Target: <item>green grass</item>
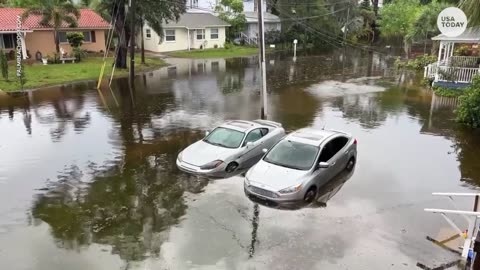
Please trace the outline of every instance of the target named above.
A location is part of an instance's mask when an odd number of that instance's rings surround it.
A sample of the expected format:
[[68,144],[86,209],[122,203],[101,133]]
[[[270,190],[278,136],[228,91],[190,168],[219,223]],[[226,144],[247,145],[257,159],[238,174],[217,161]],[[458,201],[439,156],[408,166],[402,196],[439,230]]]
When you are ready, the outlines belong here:
[[258,48],[252,47],[234,46],[228,49],[223,48],[213,49],[197,50],[185,51],[171,52],[167,54],[173,57],[186,58],[221,58],[234,57],[247,56],[254,55],[258,53]]
[[438,96],[447,97],[456,97],[460,96],[464,94],[464,89],[454,89],[442,87],[433,87],[433,89],[434,93]]
[[[103,59],[99,57],[89,57],[78,63],[55,64],[43,65],[41,63],[29,64],[24,65],[26,81],[23,89],[29,89],[52,85],[84,80],[98,79],[103,63]],[[0,89],[7,92],[20,90],[20,85],[16,77],[16,62],[9,62],[9,82],[0,77]],[[154,58],[146,57],[146,61],[145,65],[140,64],[140,57],[136,57],[136,71],[142,71],[149,70],[166,65],[164,61],[159,58]],[[108,58],[105,68],[104,78],[111,74],[112,68],[113,58]],[[128,70],[115,69],[115,76],[124,76],[128,75]],[[128,57],[127,62],[130,61]]]

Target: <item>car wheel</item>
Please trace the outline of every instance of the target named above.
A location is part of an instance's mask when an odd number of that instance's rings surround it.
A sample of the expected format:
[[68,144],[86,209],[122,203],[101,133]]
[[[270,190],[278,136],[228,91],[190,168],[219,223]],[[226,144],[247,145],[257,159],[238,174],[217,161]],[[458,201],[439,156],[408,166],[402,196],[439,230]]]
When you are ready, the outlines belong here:
[[317,187],[313,186],[309,188],[305,194],[304,199],[305,202],[309,203],[313,202],[316,196],[316,188]]
[[355,166],[355,159],[353,156],[352,159],[351,157],[347,163],[346,168],[347,171],[352,171]]
[[232,173],[233,172],[238,168],[239,164],[235,162],[232,162],[228,164],[226,168],[226,172],[228,173]]

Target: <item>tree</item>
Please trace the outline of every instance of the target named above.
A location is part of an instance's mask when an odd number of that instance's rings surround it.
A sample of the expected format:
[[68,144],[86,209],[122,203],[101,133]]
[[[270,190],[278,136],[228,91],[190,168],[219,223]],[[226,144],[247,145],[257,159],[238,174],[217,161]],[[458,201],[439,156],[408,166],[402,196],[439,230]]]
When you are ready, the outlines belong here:
[[450,4],[434,1],[424,7],[419,15],[416,19],[412,27],[409,31],[407,39],[410,39],[414,41],[424,41],[424,53],[426,53],[426,41],[433,36],[437,35],[439,32],[437,25],[437,18],[440,12]]
[[81,60],[83,57],[84,53],[81,49],[80,47],[82,46],[84,39],[83,33],[79,32],[72,32],[67,34],[67,39],[72,48],[74,56],[75,56],[78,61],[82,61]]
[[218,17],[226,22],[227,22],[231,25],[228,29],[227,40],[232,42],[238,36],[245,27],[246,23],[246,18],[243,12],[243,4],[242,0],[221,0],[219,4],[215,8],[216,12],[218,12]]
[[34,5],[28,8],[22,15],[23,19],[25,19],[31,15],[36,15],[41,16],[40,24],[46,26],[52,27],[54,30],[54,37],[56,48],[57,55],[60,52],[60,48],[59,43],[60,43],[58,30],[60,29],[65,22],[71,27],[77,27],[77,21],[80,17],[80,13],[76,6],[72,2],[68,0],[38,0]]
[[8,81],[8,61],[5,53],[1,50],[0,51],[0,67],[2,75],[5,81]]
[[480,128],[480,76],[476,76],[472,81],[472,84],[465,90],[465,94],[459,97],[459,105],[456,111],[457,117],[457,121],[473,128]]
[[405,51],[408,57],[411,44],[413,40],[411,35],[414,24],[423,8],[418,0],[397,0],[392,3],[385,5],[380,11],[380,31],[382,36],[386,38],[402,38],[403,40]]
[[[140,16],[135,17],[137,28],[141,23],[142,16],[148,26],[163,39],[163,29],[162,24],[171,21],[178,20],[180,15],[186,11],[186,5],[185,1],[169,1],[147,0],[131,0],[136,2],[136,14]],[[115,22],[114,29],[118,39],[116,57],[116,68],[127,68],[127,50],[128,42],[132,33],[130,27],[130,17],[127,10],[127,6],[130,0],[103,0],[98,7],[98,12],[109,14],[109,17]]]
[[480,1],[476,0],[461,0],[459,5],[461,9],[465,12],[468,18],[469,27],[470,26],[476,26],[480,25]]

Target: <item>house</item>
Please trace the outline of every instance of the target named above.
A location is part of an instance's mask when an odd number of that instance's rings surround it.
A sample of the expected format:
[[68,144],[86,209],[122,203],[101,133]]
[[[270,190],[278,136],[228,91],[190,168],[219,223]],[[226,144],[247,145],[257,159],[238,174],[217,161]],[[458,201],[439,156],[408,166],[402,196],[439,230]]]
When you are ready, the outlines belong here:
[[[252,45],[257,44],[258,20],[258,14],[256,4],[257,0],[243,0],[243,6],[246,19],[247,23],[246,22],[245,30],[240,34],[239,38],[248,44]],[[204,13],[206,12],[210,13],[215,14],[215,8],[221,0],[185,0],[187,7],[189,13],[199,12]],[[274,30],[281,31],[281,21],[279,17],[275,15],[268,12],[267,1],[263,0],[265,28],[266,32]]]
[[433,37],[432,40],[440,42],[438,57],[437,62],[427,65],[424,71],[424,77],[432,80],[434,85],[438,85],[448,87],[463,87],[467,86],[471,83],[474,76],[480,74],[480,56],[454,56],[455,45],[464,44],[473,44],[477,46],[480,42],[480,27],[472,27],[466,29],[461,35],[454,37],[448,37],[443,34]]
[[210,13],[185,13],[180,16],[178,22],[171,21],[163,25],[164,31],[162,38],[146,24],[144,27],[144,45],[146,50],[154,52],[164,52],[195,49],[220,48],[224,46],[226,37],[226,29],[230,25]]
[[[247,21],[245,29],[241,34],[241,38],[248,44],[257,44],[258,32],[258,12],[254,11],[254,12],[247,11],[249,12],[244,12],[246,17],[246,21]],[[281,31],[281,19],[277,16],[267,12],[264,12],[263,16],[264,18],[264,29],[265,33],[272,31]]]
[[[89,51],[104,51],[106,47],[105,40],[105,33],[111,26],[91,9],[81,9],[77,28],[71,28],[65,23],[59,31],[60,47],[66,52],[71,52],[71,48],[65,35],[69,32],[82,32],[85,40],[82,49]],[[50,26],[45,26],[40,24],[41,17],[33,15],[23,21],[21,29],[23,34],[20,38],[22,39],[22,50],[24,59],[29,57],[39,60],[42,56],[53,55],[56,51],[53,28]],[[14,53],[17,41],[17,17],[22,15],[25,9],[19,8],[0,8],[0,49],[10,53]]]

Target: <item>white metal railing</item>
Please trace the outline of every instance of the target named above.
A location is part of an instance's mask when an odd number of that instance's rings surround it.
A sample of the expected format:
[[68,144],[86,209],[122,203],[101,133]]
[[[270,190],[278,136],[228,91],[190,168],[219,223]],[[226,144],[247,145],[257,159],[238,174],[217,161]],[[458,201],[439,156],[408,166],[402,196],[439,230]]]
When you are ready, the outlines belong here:
[[437,62],[430,64],[426,66],[425,65],[424,72],[424,78],[434,78],[437,70],[438,64],[438,62]]
[[245,41],[248,45],[257,45],[258,42],[256,37],[254,37],[252,38],[245,34],[246,33],[241,32],[240,34],[240,38]]
[[458,67],[471,67],[469,68],[478,67],[480,64],[480,57],[466,56],[452,56],[448,58],[447,62],[447,66]]
[[[448,209],[434,209],[428,208],[424,209],[424,211],[433,213],[437,213],[441,215],[454,230],[456,234],[464,236],[465,241],[462,250],[461,256],[465,259],[469,256],[469,251],[473,245],[475,238],[478,232],[477,226],[480,215],[479,209],[480,203],[480,193],[432,193],[432,195],[437,196],[443,196],[447,197],[452,204],[454,210]],[[475,199],[473,207],[473,211],[459,210],[456,205],[454,201],[453,197],[472,197]],[[468,228],[465,232],[460,229],[446,214],[453,214],[462,216],[466,220],[468,224]],[[438,241],[441,243],[445,243],[449,241],[448,239],[443,241]]]
[[472,80],[474,76],[479,74],[479,68],[470,68],[458,67],[442,66],[438,66],[436,71],[437,75],[436,80],[439,81],[445,81],[465,83],[470,83]]

